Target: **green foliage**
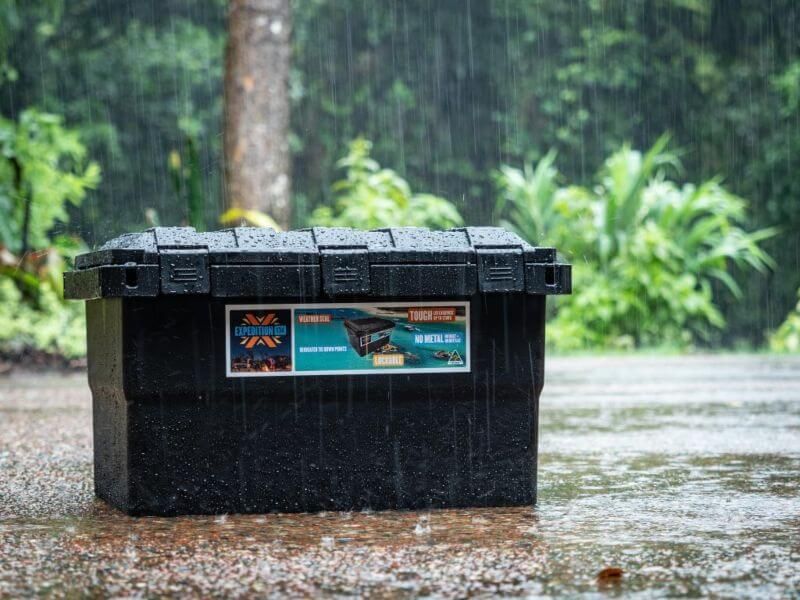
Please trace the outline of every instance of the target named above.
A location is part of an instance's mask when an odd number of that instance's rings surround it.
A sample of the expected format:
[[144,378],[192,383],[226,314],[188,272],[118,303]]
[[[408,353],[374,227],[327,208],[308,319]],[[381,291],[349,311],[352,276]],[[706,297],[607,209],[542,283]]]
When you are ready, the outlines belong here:
[[393,170],[380,167],[378,163],[370,157],[371,143],[363,138],[359,138],[350,143],[348,154],[336,164],[345,171],[345,178],[333,184],[333,189],[336,199],[334,207],[318,207],[311,216],[311,225],[342,226],[370,229],[393,226],[417,226],[444,229],[460,225],[464,222],[455,206],[445,199],[429,194],[414,194],[406,181]]
[[765,273],[774,263],[759,244],[777,232],[770,228],[748,234],[742,227],[746,217],[746,202],[724,189],[716,178],[697,185],[679,185],[667,178],[667,173],[681,170],[677,155],[667,150],[668,138],[662,137],[644,155],[625,145],[606,160],[593,189],[575,187],[558,189],[552,155],[547,155],[536,168],[521,171],[506,167],[496,175],[502,197],[498,205],[509,226],[530,240],[554,244],[571,256],[574,266],[574,296],[562,299],[551,332],[554,343],[561,348],[653,346],[685,346],[696,340],[709,340],[714,328],[720,328],[726,323],[717,305],[716,282],[738,298],[743,292],[729,271],[732,265]]
[[[744,293],[741,303],[731,295],[717,296],[715,303],[729,322],[723,341],[759,343],[775,312],[790,311],[800,279],[797,249],[800,237],[800,45],[796,44],[800,5],[796,0],[576,0],[569,2],[546,0],[369,2],[365,0],[296,0],[293,4],[293,40],[291,73],[293,180],[298,215],[310,214],[317,205],[333,205],[332,185],[340,149],[360,133],[374,142],[372,157],[402,173],[413,189],[426,189],[455,200],[467,223],[488,223],[493,206],[490,174],[502,164],[535,164],[553,147],[565,180],[587,186],[605,158],[629,139],[636,148],[651,147],[658,132],[669,131],[685,151],[683,180],[700,182],[723,173],[727,190],[751,200],[750,217],[753,229],[781,222],[783,232],[763,245],[783,268],[781,274],[748,281],[749,272],[729,271]],[[165,167],[171,149],[186,148],[180,122],[191,118],[198,126],[197,158],[207,217],[220,205],[222,83],[226,0],[199,3],[191,0],[74,0],[0,1],[0,113],[17,120],[22,107],[34,105],[59,114],[79,129],[91,155],[103,165],[104,180],[98,194],[105,203],[83,202],[80,221],[88,240],[99,241],[143,225],[143,208],[148,208],[148,221],[174,225],[186,217],[186,202],[176,202]]]
[[165,0],[157,2],[157,11],[149,0],[127,0],[123,3],[100,0],[36,0],[9,0],[8,4],[0,3],[0,36],[4,17],[8,14],[5,58],[18,76],[0,83],[0,113],[16,117],[20,107],[34,105],[45,111],[60,114],[79,132],[89,154],[102,164],[104,177],[98,194],[111,209],[103,212],[95,202],[86,202],[81,210],[81,222],[87,239],[100,241],[144,225],[143,209],[152,208],[164,224],[177,224],[187,218],[186,201],[176,202],[167,170],[170,151],[178,148],[185,164],[188,160],[185,123],[191,123],[197,144],[198,175],[205,206],[213,210],[219,203],[221,136],[216,135],[220,128],[222,101],[221,89],[225,35],[225,1],[204,2],[202,7],[188,0]]
[[589,232],[577,232],[577,227],[586,223],[590,208],[590,193],[579,186],[559,187],[560,176],[555,166],[556,153],[552,150],[540,160],[534,168],[529,162],[520,169],[504,165],[494,174],[498,197],[495,211],[498,216],[500,225],[515,232],[524,239],[541,245],[545,242],[556,243],[563,249],[566,243],[573,254],[582,254],[581,242],[589,237]]
[[73,358],[85,355],[85,323],[82,303],[74,302],[65,302],[55,287],[48,285],[40,285],[34,302],[23,293],[11,278],[0,275],[0,348],[9,351],[20,351],[26,348],[33,348],[47,352]]
[[[794,310],[790,312],[786,319],[781,325],[770,337],[770,347],[773,351],[780,352],[790,352],[795,353],[800,352],[800,300]],[[800,296],[800,289],[797,294]]]
[[30,109],[21,113],[18,123],[0,117],[0,151],[2,155],[0,165],[0,213],[6,216],[0,220],[0,245],[23,253],[29,249],[41,249],[49,243],[48,234],[57,223],[64,223],[68,220],[67,205],[77,206],[85,197],[87,190],[95,187],[101,178],[97,163],[86,161],[86,151],[76,132],[65,129],[59,116],[43,113]]
[[31,2],[24,0],[0,0],[0,84],[7,82],[16,82],[20,74],[10,55],[16,37],[24,34],[39,41],[46,41],[54,33],[54,24],[58,22],[63,14],[64,0],[40,0],[36,2]]
[[[310,226],[351,227],[370,229],[394,226],[416,226],[443,229],[462,225],[463,221],[457,209],[448,200],[429,194],[414,194],[405,180],[393,170],[381,167],[370,155],[371,143],[363,138],[357,138],[350,143],[348,154],[336,164],[346,172],[344,178],[331,185],[335,201],[333,206],[320,206],[315,209],[308,220]],[[258,211],[231,207],[220,218],[220,223],[227,226],[245,225],[281,229],[270,216]]]
[[187,218],[188,225],[193,227],[198,231],[205,231],[206,227],[205,212],[205,197],[202,187],[202,176],[197,146],[198,146],[196,134],[188,131],[185,138],[185,149],[184,156],[177,150],[170,151],[168,162],[168,168],[174,191],[178,204],[186,206]]
[[62,274],[71,259],[86,248],[76,237],[54,233],[68,221],[68,206],[79,206],[87,192],[98,184],[100,177],[98,164],[86,160],[86,150],[75,131],[65,128],[60,117],[30,109],[21,113],[18,123],[0,118],[0,213],[4,214],[0,222],[0,347],[15,348],[29,346],[46,351],[71,356],[84,352],[83,308],[62,300]]
[[659,132],[671,131],[677,144],[686,150],[684,179],[699,182],[723,173],[727,190],[751,200],[750,217],[754,229],[779,222],[787,226],[764,245],[780,264],[789,266],[781,277],[764,277],[750,283],[748,272],[730,272],[745,292],[741,302],[720,295],[717,305],[727,317],[726,343],[743,336],[757,344],[775,309],[789,310],[800,280],[796,248],[800,242],[800,105],[800,46],[796,43],[800,4],[794,0],[573,0],[512,0],[465,3],[460,0],[430,2],[366,3],[362,0],[300,0],[295,7],[294,89],[297,144],[296,172],[304,173],[293,188],[313,199],[332,169],[336,148],[359,132],[374,141],[374,157],[401,170],[413,187],[425,186],[448,198],[465,199],[459,207],[468,223],[487,223],[491,207],[489,174],[503,163],[516,165],[539,161],[552,148],[558,152],[560,170],[568,181],[586,186],[603,161],[627,139],[640,148],[652,146]]

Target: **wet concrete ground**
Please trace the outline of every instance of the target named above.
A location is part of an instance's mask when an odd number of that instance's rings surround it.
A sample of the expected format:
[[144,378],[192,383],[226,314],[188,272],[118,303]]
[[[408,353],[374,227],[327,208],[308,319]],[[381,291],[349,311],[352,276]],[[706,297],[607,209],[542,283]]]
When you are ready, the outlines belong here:
[[[549,361],[541,409],[541,446],[539,503],[536,508],[446,511],[132,519],[93,499],[91,473],[90,399],[84,376],[16,376],[0,379],[0,598],[42,594],[65,596],[174,596],[369,595],[378,597],[496,595],[556,596],[639,595],[643,596],[792,597],[800,596],[800,357],[733,356],[725,357],[562,358]],[[623,577],[596,577],[606,567],[622,567]]]

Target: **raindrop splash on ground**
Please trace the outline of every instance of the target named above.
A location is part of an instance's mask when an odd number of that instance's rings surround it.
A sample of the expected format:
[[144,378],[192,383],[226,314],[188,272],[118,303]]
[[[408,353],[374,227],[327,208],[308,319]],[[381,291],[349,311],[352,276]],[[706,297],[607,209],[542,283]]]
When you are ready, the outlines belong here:
[[541,411],[539,502],[537,507],[411,512],[371,512],[163,518],[129,518],[92,498],[90,397],[82,376],[16,376],[0,381],[0,469],[0,596],[54,594],[240,596],[271,592],[305,595],[350,593],[460,597],[478,594],[581,595],[601,592],[772,598],[800,588],[800,376],[800,358],[730,356],[678,358],[575,358],[550,360]]

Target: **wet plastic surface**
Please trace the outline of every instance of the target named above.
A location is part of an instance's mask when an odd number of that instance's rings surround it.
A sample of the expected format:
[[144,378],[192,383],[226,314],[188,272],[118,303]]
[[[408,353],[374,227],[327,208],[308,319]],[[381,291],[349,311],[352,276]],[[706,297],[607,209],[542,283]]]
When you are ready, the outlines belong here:
[[327,297],[356,296],[411,297],[470,296],[478,292],[522,292],[547,295],[571,293],[571,266],[560,261],[554,248],[533,247],[516,235],[497,227],[471,227],[442,231],[411,227],[364,231],[346,228],[320,228],[283,232],[262,228],[241,228],[199,233],[190,227],[153,228],[140,233],[125,234],[76,259],[76,270],[65,274],[65,297],[76,299],[123,297],[153,297],[161,295],[209,295],[213,297]]
[[544,296],[493,294],[471,299],[471,372],[344,374],[232,378],[225,373],[225,302],[196,296],[90,300],[87,313],[89,382],[93,390],[96,495],[130,514],[160,515],[292,511],[530,505],[535,502],[536,486],[538,397],[542,387],[544,362]]
[[[160,518],[129,518],[93,499],[90,397],[83,377],[23,376],[0,381],[0,597],[38,594],[117,596],[238,596],[287,592],[297,595],[358,593],[396,598],[427,594],[451,597],[484,594],[597,596],[638,593],[646,597],[679,595],[768,598],[797,596],[800,584],[800,357],[733,356],[673,358],[564,358],[551,360],[542,403],[539,505],[535,508],[448,510],[416,512],[349,513]],[[611,565],[623,568],[623,577],[597,580],[598,572]]]

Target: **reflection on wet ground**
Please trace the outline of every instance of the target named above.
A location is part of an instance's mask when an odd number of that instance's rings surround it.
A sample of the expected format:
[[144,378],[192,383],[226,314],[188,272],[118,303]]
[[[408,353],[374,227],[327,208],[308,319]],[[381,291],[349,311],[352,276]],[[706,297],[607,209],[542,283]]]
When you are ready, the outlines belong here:
[[[800,358],[730,356],[675,358],[565,358],[550,361],[542,402],[539,505],[535,508],[301,515],[236,516],[132,519],[91,498],[90,398],[83,377],[15,377],[0,381],[0,597],[40,594],[109,596],[323,594],[355,593],[374,596],[585,595],[635,593],[646,595],[712,595],[724,597],[777,597],[800,593]],[[622,567],[623,577],[597,578],[602,568]]]

